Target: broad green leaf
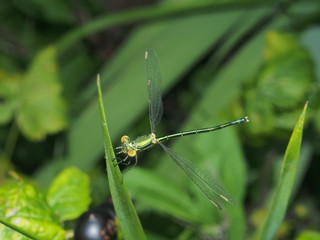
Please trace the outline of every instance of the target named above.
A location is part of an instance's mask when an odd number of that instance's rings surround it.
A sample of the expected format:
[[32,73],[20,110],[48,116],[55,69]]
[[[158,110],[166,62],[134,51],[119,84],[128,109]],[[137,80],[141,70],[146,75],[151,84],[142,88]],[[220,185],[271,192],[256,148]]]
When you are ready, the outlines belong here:
[[9,74],[5,72],[0,72],[0,100],[1,98],[0,107],[0,124],[5,124],[11,120],[13,119],[14,113],[17,108],[18,105],[19,83],[21,80],[21,75],[15,74]]
[[[126,131],[130,130],[137,119],[146,113],[147,103],[144,68],[141,60],[147,47],[152,47],[157,51],[161,64],[160,68],[163,76],[163,93],[167,92],[172,86],[176,86],[178,80],[188,72],[217,45],[219,50],[224,49],[219,60],[224,58],[230,54],[230,50],[244,33],[254,25],[265,9],[234,9],[230,11],[216,11],[200,13],[183,15],[179,18],[167,19],[146,24],[136,28],[114,55],[101,72],[102,83],[104,87],[105,106],[109,113],[108,122],[113,139],[118,138]],[[208,89],[206,96],[213,90],[207,104],[210,114],[215,118],[219,111],[227,107],[231,100],[235,99],[241,90],[240,83],[244,81],[247,75],[252,73],[260,63],[261,58],[259,54],[263,42],[262,33],[242,51],[244,56],[229,69],[229,61],[220,68],[225,73],[216,81],[219,86],[216,91],[205,83],[197,86],[202,89]],[[68,136],[68,155],[64,158],[68,163],[83,169],[91,168],[96,162],[103,149],[99,142],[100,130],[95,123],[98,110],[93,100],[72,124]],[[51,163],[39,172],[38,177],[44,185],[52,175],[57,161]],[[72,33],[73,37],[65,36],[69,40],[61,45],[63,49],[68,48],[73,45],[79,39]],[[177,3],[173,8],[162,8],[164,15],[171,10],[184,8],[184,4]],[[95,95],[96,86],[89,86],[85,96]],[[121,18],[126,13],[121,13],[112,17],[118,25]],[[112,24],[113,20],[105,18],[104,29]],[[222,36],[225,37],[224,45],[220,47]],[[244,10],[249,17],[242,20]],[[148,15],[151,19],[154,15],[150,11]],[[198,2],[189,3],[197,6]],[[78,32],[84,33],[83,27]],[[200,82],[196,79],[190,82]],[[85,138],[91,141],[81,141]],[[157,6],[153,9],[158,11]],[[142,11],[149,11],[143,8]],[[91,22],[96,26],[96,22]],[[69,41],[73,39],[71,45]],[[89,27],[85,27],[87,31]]]
[[36,237],[28,232],[27,232],[22,228],[21,228],[14,224],[4,219],[0,218],[0,235],[1,239],[12,240],[27,240],[34,239],[32,240],[37,240],[40,239]]
[[65,128],[66,124],[66,107],[63,99],[61,95],[61,87],[58,78],[58,72],[56,60],[56,49],[52,46],[43,50],[36,56],[22,82],[21,82],[19,95],[20,99],[20,103],[17,115],[17,122],[24,135],[31,139],[38,140],[43,139],[48,134],[57,132]]
[[[240,126],[235,126],[212,133],[199,135],[195,136],[190,147],[195,153],[192,155],[192,161],[201,162],[200,168],[201,167],[205,169],[221,183],[230,194],[234,197],[237,204],[233,205],[220,201],[222,204],[222,212],[219,212],[228,223],[229,224],[228,229],[229,239],[242,239],[245,234],[245,214],[243,208],[243,202],[245,194],[247,175],[245,160],[241,148],[241,144],[236,132],[240,128],[245,128],[252,123],[251,121]],[[202,208],[202,215],[204,219],[206,218],[212,222],[212,218],[213,214],[207,214],[216,209],[208,208]],[[203,196],[199,195],[198,199],[204,201]]]
[[[102,83],[107,85],[104,89],[105,104],[110,114],[108,120],[112,137],[119,136],[125,129],[129,129],[133,123],[141,114],[146,112],[147,106],[147,94],[143,61],[143,55],[147,47],[152,47],[157,51],[159,58],[163,82],[163,93],[165,93],[170,86],[174,86],[182,75],[184,75],[207,51],[243,13],[240,9],[239,11],[229,12],[216,12],[197,15],[186,16],[178,18],[173,21],[168,20],[146,25],[135,30],[124,44],[114,56],[111,61],[106,64],[102,73],[101,72]],[[68,139],[69,153],[67,159],[70,163],[75,164],[82,169],[86,169],[94,163],[102,149],[99,145],[99,138],[100,130],[93,124],[96,120],[95,114],[98,110],[92,101],[85,110],[72,126]],[[225,94],[232,95],[234,91],[230,91],[230,83],[235,87],[231,88],[239,90],[239,86],[234,83],[233,79],[224,81],[233,74],[238,77],[240,75],[245,76],[242,64],[237,71],[233,71],[220,80],[227,83],[217,93],[224,98],[218,97],[213,98],[222,101],[227,101]],[[251,63],[246,66],[249,70],[258,63],[257,58],[257,45],[253,44],[254,51],[250,50],[245,60],[251,59]],[[82,137],[87,137],[91,139],[88,143],[83,144]],[[215,104],[214,109],[221,109],[220,104]],[[208,22],[214,23],[209,27]],[[226,86],[229,91],[224,91]],[[200,38],[202,44],[198,44]],[[215,31],[210,31],[214,27]],[[176,7],[180,7],[179,3]],[[258,42],[262,42],[260,38]]]
[[136,167],[125,174],[124,178],[134,199],[137,200],[136,205],[137,209],[142,210],[140,211],[147,210],[158,211],[162,213],[167,213],[179,219],[193,223],[197,223],[201,222],[202,216],[196,214],[200,212],[194,207],[194,203],[186,191],[183,191],[179,186],[168,179],[163,177],[155,172],[137,167]]
[[[50,240],[62,240],[65,236],[65,231],[61,227],[57,217],[54,214],[42,193],[36,191],[31,185],[24,182],[23,180],[19,179],[20,180],[15,180],[0,188],[0,218],[2,223],[7,222],[21,229],[30,236],[34,236],[35,239]],[[0,227],[0,239],[25,239],[25,237],[12,230],[6,226],[1,224]]]
[[52,182],[47,194],[47,200],[49,204],[52,208],[56,215],[60,217],[61,220],[71,220],[76,218],[86,211],[91,201],[90,196],[89,182],[89,178],[86,174],[75,168],[68,168],[59,174]]
[[307,107],[307,102],[304,108],[294,129],[287,147],[283,161],[279,181],[275,189],[275,191],[268,210],[266,218],[264,222],[256,236],[258,240],[266,240],[273,239],[286,213],[291,194],[294,187],[295,179],[298,166],[299,162],[300,150],[302,138],[304,121]]
[[114,165],[115,156],[108,129],[103,105],[102,95],[99,75],[97,81],[100,114],[103,134],[106,159],[107,172],[110,190],[113,202],[120,227],[123,233],[124,239],[141,240],[147,239],[146,238],[142,228],[141,224],[131,200],[125,184],[122,177],[119,167]]
[[[231,221],[229,232],[230,239],[238,239],[245,234],[245,223],[244,214],[241,205],[242,199],[245,189],[246,176],[244,160],[237,142],[235,137],[225,133],[229,130],[225,129],[208,135],[204,134],[183,139],[172,142],[172,149],[209,171],[220,183],[224,185],[229,192],[239,201],[236,207],[227,204],[223,205],[223,210],[218,214],[216,210],[212,206],[208,206],[208,202],[203,195],[198,196],[199,201],[195,204],[197,209],[201,209],[204,219],[210,219],[211,224],[221,221],[221,217],[225,217],[227,223]],[[252,73],[252,68],[260,64],[261,57],[256,53],[261,49],[262,43],[262,36],[254,39],[228,63],[228,67],[221,69],[218,75],[213,76],[211,80],[202,90],[201,98],[190,114],[188,120],[180,130],[186,130],[211,126],[224,122],[219,119],[219,113],[223,113],[230,120],[239,116],[230,117],[230,103],[235,100],[240,93],[241,85],[248,74]],[[187,184],[186,176],[178,170],[172,161],[166,157],[157,161],[158,170],[160,168],[161,173],[170,179],[177,179],[177,182],[182,181],[182,184]],[[224,145],[223,149],[228,148],[225,153],[219,149]],[[247,128],[251,123],[243,125],[241,128]],[[219,134],[226,137],[219,138]],[[195,139],[199,139],[199,145]],[[206,155],[207,150],[211,153]],[[233,128],[240,128],[239,125]],[[236,170],[235,168],[229,166],[236,166]],[[244,61],[247,64],[243,65]],[[218,144],[216,145],[215,138]],[[172,170],[175,170],[173,175]]]

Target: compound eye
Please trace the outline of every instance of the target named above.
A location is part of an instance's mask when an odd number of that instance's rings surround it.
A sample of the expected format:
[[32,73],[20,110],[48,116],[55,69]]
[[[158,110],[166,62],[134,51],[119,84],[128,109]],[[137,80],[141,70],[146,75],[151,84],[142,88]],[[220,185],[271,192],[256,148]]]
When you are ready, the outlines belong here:
[[121,137],[121,142],[124,142],[128,140],[129,138],[129,137],[125,135]]
[[129,150],[127,153],[127,154],[129,157],[133,157],[136,156],[136,151],[134,150]]

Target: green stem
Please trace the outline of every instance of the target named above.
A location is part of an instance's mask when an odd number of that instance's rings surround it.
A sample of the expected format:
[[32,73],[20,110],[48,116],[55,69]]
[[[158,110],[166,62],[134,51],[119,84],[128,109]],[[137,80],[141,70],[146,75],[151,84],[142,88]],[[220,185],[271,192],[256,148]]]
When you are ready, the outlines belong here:
[[14,121],[11,126],[9,134],[5,145],[3,153],[4,157],[7,161],[10,161],[13,152],[18,138],[19,134],[18,130],[17,125]]
[[214,1],[197,1],[184,4],[165,4],[148,7],[144,7],[133,9],[128,10],[118,13],[110,14],[106,16],[101,17],[82,26],[70,32],[58,41],[57,45],[59,53],[61,54],[78,41],[83,38],[95,32],[105,30],[116,25],[128,24],[129,23],[131,24],[139,21],[146,20],[152,20],[165,17],[176,16],[183,14],[188,14],[201,11],[205,11],[222,10],[226,8],[230,10],[230,8],[246,7],[250,6],[250,8],[275,1],[267,0],[255,1],[257,0],[245,0],[247,1],[224,3],[218,3]]

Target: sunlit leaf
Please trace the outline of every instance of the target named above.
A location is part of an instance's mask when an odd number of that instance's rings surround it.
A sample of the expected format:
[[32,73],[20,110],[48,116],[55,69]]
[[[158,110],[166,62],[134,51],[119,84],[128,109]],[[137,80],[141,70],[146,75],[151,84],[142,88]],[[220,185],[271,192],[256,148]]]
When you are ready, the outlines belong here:
[[[10,184],[0,187],[0,219],[3,219],[16,226],[29,234],[37,237],[37,239],[60,240],[64,239],[65,233],[64,229],[62,229],[57,218],[54,214],[47,202],[44,195],[34,189],[31,185],[24,182],[22,179],[12,181]],[[4,225],[0,224],[0,239],[26,239],[26,238]]]
[[21,83],[19,96],[20,98],[20,105],[17,114],[17,122],[23,133],[29,138],[36,140],[43,139],[48,133],[54,133],[63,129],[66,125],[66,114],[65,116],[66,107],[61,94],[61,86],[58,80],[58,73],[56,59],[56,49],[51,46],[40,52],[35,58],[29,70]]
[[320,232],[318,231],[306,230],[302,232],[298,235],[299,236],[294,239],[296,240],[316,240],[320,239]]
[[259,78],[258,90],[261,95],[266,98],[276,106],[279,107],[294,107],[302,100],[311,86],[311,84],[314,79],[312,62],[309,53],[301,46],[299,44],[298,40],[292,35],[286,33],[274,32],[269,32],[267,35],[267,45],[265,50],[266,64]]
[[[299,107],[308,99],[310,94],[313,90],[313,84],[315,84],[314,68],[312,63],[312,59],[309,53],[300,43],[298,38],[292,34],[282,32],[270,31],[266,34],[266,45],[264,51],[265,61],[261,69],[255,77],[255,85],[246,95],[248,99],[246,108],[247,114],[251,117],[252,121],[258,120],[254,126],[250,130],[254,133],[271,133],[273,129],[278,128],[290,130],[294,125],[293,119],[299,116]],[[251,91],[255,91],[253,95]]]
[[0,223],[0,237],[1,239],[12,240],[30,240],[30,238],[10,228]]
[[91,201],[90,197],[89,180],[88,176],[86,174],[75,168],[68,168],[62,172],[55,178],[50,187],[47,194],[47,200],[49,204],[52,208],[55,213],[59,216],[61,220],[71,220],[76,218],[82,214],[88,207]]

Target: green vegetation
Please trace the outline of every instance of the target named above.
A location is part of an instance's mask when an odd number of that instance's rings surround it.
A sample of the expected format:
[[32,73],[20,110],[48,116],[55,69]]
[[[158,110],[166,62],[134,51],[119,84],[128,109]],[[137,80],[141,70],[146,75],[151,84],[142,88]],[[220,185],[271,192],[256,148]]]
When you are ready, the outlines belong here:
[[[146,6],[127,7],[118,11],[116,5],[105,5],[98,1],[80,1],[76,5],[60,0],[42,2],[17,0],[0,3],[1,18],[0,47],[0,239],[73,239],[77,218],[91,207],[100,206],[111,194],[116,214],[117,239],[176,239],[180,240],[197,239],[290,239],[299,240],[318,239],[320,235],[319,189],[319,150],[320,115],[319,106],[320,54],[319,43],[320,2],[315,0],[300,1],[243,0],[239,1],[164,1]],[[200,191],[159,147],[138,154],[138,166],[114,165],[114,147],[121,145],[120,138],[126,134],[133,139],[150,131],[144,53],[150,47],[157,52],[161,71],[164,114],[156,135],[161,136],[187,130],[213,126],[247,115],[251,122],[208,134],[193,135],[167,142],[171,149],[185,157],[217,179],[231,193],[237,204],[231,205],[219,200],[222,210],[216,209]],[[98,91],[96,77],[99,72]]]

